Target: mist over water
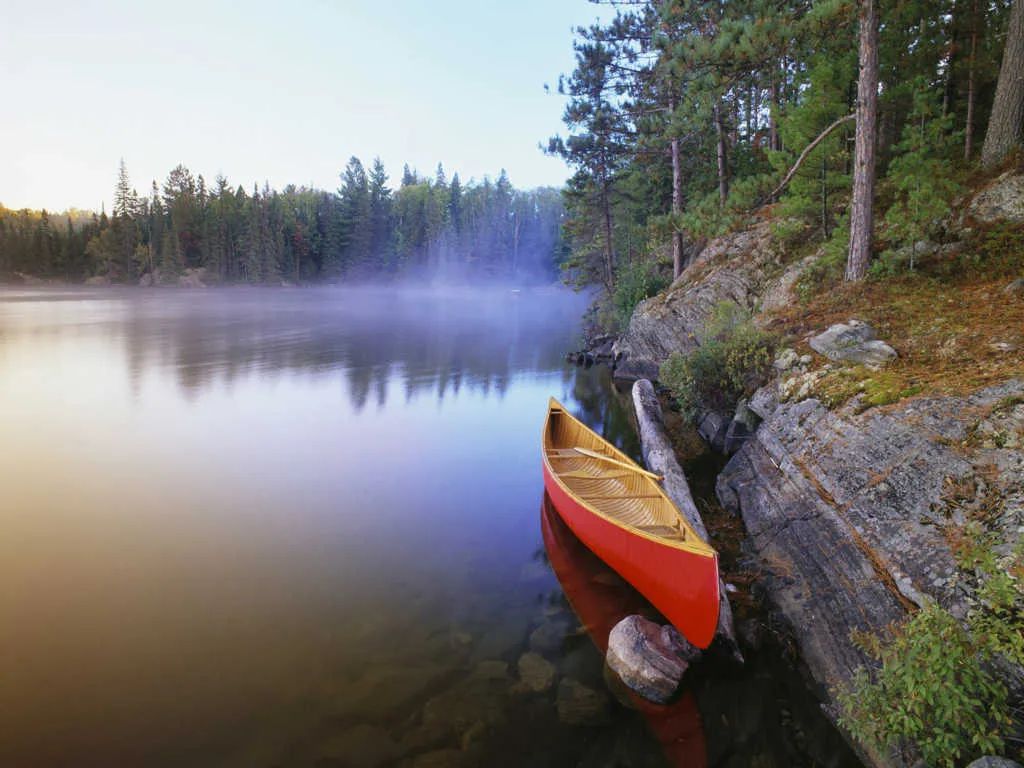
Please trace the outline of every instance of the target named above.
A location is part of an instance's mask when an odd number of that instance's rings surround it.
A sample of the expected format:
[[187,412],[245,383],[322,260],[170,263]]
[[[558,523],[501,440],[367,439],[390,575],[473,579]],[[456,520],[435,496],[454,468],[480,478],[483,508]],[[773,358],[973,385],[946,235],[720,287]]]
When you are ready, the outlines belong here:
[[[175,290],[2,290],[0,301],[0,765],[284,766],[389,764],[433,749],[461,747],[469,718],[480,763],[501,766],[576,764],[588,755],[627,754],[631,765],[674,765],[672,755],[704,756],[708,765],[744,765],[754,749],[781,765],[802,765],[777,724],[787,682],[752,665],[747,677],[708,684],[656,719],[617,704],[597,728],[564,721],[552,691],[529,696],[516,691],[516,663],[539,631],[558,676],[604,691],[600,639],[572,601],[606,624],[631,600],[594,604],[615,575],[590,560],[552,551],[541,532],[540,430],[551,395],[634,456],[638,452],[629,412],[613,391],[605,368],[580,369],[564,363],[565,350],[576,348],[587,297],[554,288],[364,287],[354,288]],[[834,739],[812,701],[808,718],[826,755],[835,755]],[[741,744],[723,722],[747,724]],[[555,538],[568,553],[578,550],[565,536]]]
[[190,758],[249,765],[255,741],[266,741],[267,755],[315,740],[345,687],[368,664],[447,664],[453,626],[469,632],[530,601],[518,574],[538,547],[537,510],[542,490],[536,445],[548,395],[573,400],[577,386],[597,390],[560,361],[575,335],[584,298],[552,290],[364,289],[157,292],[11,291],[0,294],[0,421],[4,426],[0,471],[0,568],[1,762],[63,763],[85,753],[107,763],[181,764]]

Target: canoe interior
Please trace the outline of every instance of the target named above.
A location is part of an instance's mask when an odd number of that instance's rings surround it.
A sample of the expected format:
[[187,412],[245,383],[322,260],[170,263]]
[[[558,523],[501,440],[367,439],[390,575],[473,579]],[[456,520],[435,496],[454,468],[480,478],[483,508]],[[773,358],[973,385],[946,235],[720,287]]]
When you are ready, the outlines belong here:
[[580,448],[601,454],[636,469],[642,469],[627,456],[563,410],[556,402],[552,401],[544,439],[544,450],[552,471],[574,496],[593,510],[619,524],[635,531],[687,549],[712,553],[712,549],[696,535],[658,485],[652,478],[612,462],[578,453],[575,449]]

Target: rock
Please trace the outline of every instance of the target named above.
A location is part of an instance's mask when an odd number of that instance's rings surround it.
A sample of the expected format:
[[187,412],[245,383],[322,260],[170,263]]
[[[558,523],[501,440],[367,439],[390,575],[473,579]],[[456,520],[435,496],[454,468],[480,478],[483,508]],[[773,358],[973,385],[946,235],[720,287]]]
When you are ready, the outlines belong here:
[[99,275],[87,278],[84,282],[84,285],[93,287],[98,286],[107,286],[111,285],[110,277]]
[[338,761],[347,768],[377,768],[392,764],[397,759],[399,750],[397,745],[383,728],[363,724],[354,727],[336,736],[330,737],[320,747],[320,756]]
[[549,690],[554,682],[555,674],[555,667],[540,655],[533,652],[527,652],[520,657],[517,666],[522,687],[529,692],[539,693]]
[[590,726],[606,724],[610,720],[609,702],[607,694],[603,691],[594,690],[570,678],[564,678],[558,688],[556,704],[559,718],[563,723],[570,725],[583,725]]
[[858,320],[851,320],[847,323],[835,324],[822,333],[810,339],[809,344],[813,350],[834,361],[842,361],[875,366],[885,365],[897,357],[896,351],[884,342],[877,340],[874,329],[868,324]]
[[634,311],[626,331],[615,345],[616,364],[614,374],[616,378],[631,380],[657,378],[657,369],[673,352],[688,353],[697,347],[706,321],[719,303],[729,300],[746,309],[753,309],[766,285],[768,267],[777,261],[771,222],[765,221],[710,241],[695,260],[665,292],[640,303]]
[[[804,663],[825,699],[825,710],[832,718],[838,709],[833,693],[849,681],[857,668],[873,663],[850,637],[857,632],[879,633],[927,599],[935,599],[959,616],[966,610],[950,540],[943,534],[948,489],[980,475],[999,485],[999,495],[1008,511],[998,524],[1009,529],[1018,524],[1024,503],[1024,456],[1005,447],[1008,435],[1024,424],[1024,380],[1016,380],[963,397],[917,398],[890,410],[856,413],[853,404],[832,412],[814,399],[779,404],[717,478],[717,494],[725,509],[741,515],[748,534],[747,546],[764,574],[761,582],[772,608],[788,622]],[[988,431],[994,435],[991,449],[984,448]],[[886,764],[880,756],[872,764]],[[984,504],[984,494],[973,504]]]
[[1001,757],[986,756],[973,761],[966,768],[1023,768],[1020,764],[1012,760]]
[[484,660],[476,664],[472,671],[474,677],[486,680],[506,680],[509,676],[508,671],[509,663],[498,660]]
[[735,414],[727,429],[724,441],[723,451],[727,456],[735,453],[742,445],[756,430],[761,420],[757,414],[749,408],[746,400],[741,399],[737,404]]
[[483,676],[471,676],[428,700],[422,711],[422,727],[433,733],[447,733],[458,737],[479,724],[493,728],[506,720],[504,711],[508,686],[506,679],[489,679]]
[[784,372],[796,366],[799,362],[799,357],[793,349],[789,348],[785,348],[778,353],[773,364],[774,368],[780,372]]
[[560,650],[569,630],[568,622],[556,620],[549,620],[537,627],[529,636],[529,645],[530,649],[540,654],[551,654]]
[[462,750],[456,749],[443,749],[417,755],[412,763],[412,768],[461,768],[469,765],[466,754]]
[[143,287],[151,287],[154,283],[154,279],[152,273],[146,273],[139,278],[138,286]]
[[449,671],[446,667],[438,665],[427,665],[407,667],[389,665],[381,667],[371,667],[360,676],[343,687],[331,703],[331,713],[336,717],[360,717],[372,720],[384,720],[407,711],[426,698],[436,685],[440,683]]
[[765,288],[760,303],[760,312],[770,312],[790,306],[796,301],[795,289],[800,278],[808,268],[820,258],[821,254],[817,253],[808,256],[803,259],[788,266],[781,276],[770,281]]
[[967,209],[968,215],[976,221],[988,224],[1003,221],[1014,223],[1024,223],[1024,174],[1014,169],[1001,175],[973,198]]
[[1017,278],[1002,289],[1003,294],[1010,297],[1019,299],[1024,298],[1024,278]]
[[713,450],[724,454],[727,433],[730,421],[717,411],[705,410],[698,417],[697,426],[698,432]]
[[1015,352],[1018,346],[1010,342],[1000,341],[994,341],[989,344],[989,348],[993,351],[999,354],[1007,354]]
[[778,405],[778,395],[774,386],[770,384],[760,388],[754,392],[747,404],[747,407],[762,420],[769,417]]
[[670,625],[663,626],[637,615],[626,617],[613,627],[608,640],[607,663],[628,687],[646,699],[658,703],[665,703],[670,700],[677,690],[683,675],[691,663],[700,656],[700,652],[692,646]]

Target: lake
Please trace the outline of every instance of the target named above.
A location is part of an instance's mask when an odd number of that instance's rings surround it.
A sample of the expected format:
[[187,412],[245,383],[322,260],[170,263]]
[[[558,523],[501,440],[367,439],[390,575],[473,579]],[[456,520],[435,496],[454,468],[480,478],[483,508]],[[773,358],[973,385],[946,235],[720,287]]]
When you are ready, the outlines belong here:
[[[563,354],[578,345],[585,297],[554,289],[242,289],[199,291],[10,289],[0,295],[0,764],[147,766],[612,765],[768,766],[857,764],[793,671],[772,653],[755,654],[741,671],[712,662],[694,671],[680,700],[668,708],[646,708],[605,684],[599,627],[643,602],[576,542],[544,504],[538,438],[550,395],[629,453],[638,454],[630,414],[604,368],[569,367]],[[520,677],[518,661],[531,647],[543,659],[530,686]]]

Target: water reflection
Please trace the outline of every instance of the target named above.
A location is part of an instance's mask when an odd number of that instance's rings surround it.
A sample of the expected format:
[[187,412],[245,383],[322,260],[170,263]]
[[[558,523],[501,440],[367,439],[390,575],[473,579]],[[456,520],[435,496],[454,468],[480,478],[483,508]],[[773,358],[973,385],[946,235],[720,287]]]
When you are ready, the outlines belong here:
[[[584,546],[564,524],[545,492],[541,510],[541,528],[548,560],[570,605],[602,656],[607,652],[608,637],[613,627],[626,616],[637,614],[660,621],[664,621],[653,607],[627,583]],[[651,730],[656,737],[670,765],[680,768],[701,768],[707,765],[705,739],[699,711],[693,694],[685,689],[677,700],[665,706],[649,703],[629,692],[625,693],[629,705],[643,714]]]
[[[627,401],[612,390],[606,369],[567,367],[562,355],[577,344],[584,297],[556,291],[237,290],[216,291],[0,291],[0,765],[290,766],[407,763],[438,750],[474,766],[663,765],[665,738],[635,710],[612,706],[599,726],[558,704],[563,679],[603,693],[602,654],[575,626],[552,572],[535,558],[544,548],[536,510],[542,487],[537,443],[549,396],[554,395],[612,442],[637,455]],[[696,688],[711,765],[741,765],[770,741],[793,730],[772,719],[777,709],[736,704],[768,697],[779,679],[771,673]],[[517,662],[538,648],[556,669],[556,687],[525,696],[519,688]],[[737,721],[754,733],[735,736]]]

